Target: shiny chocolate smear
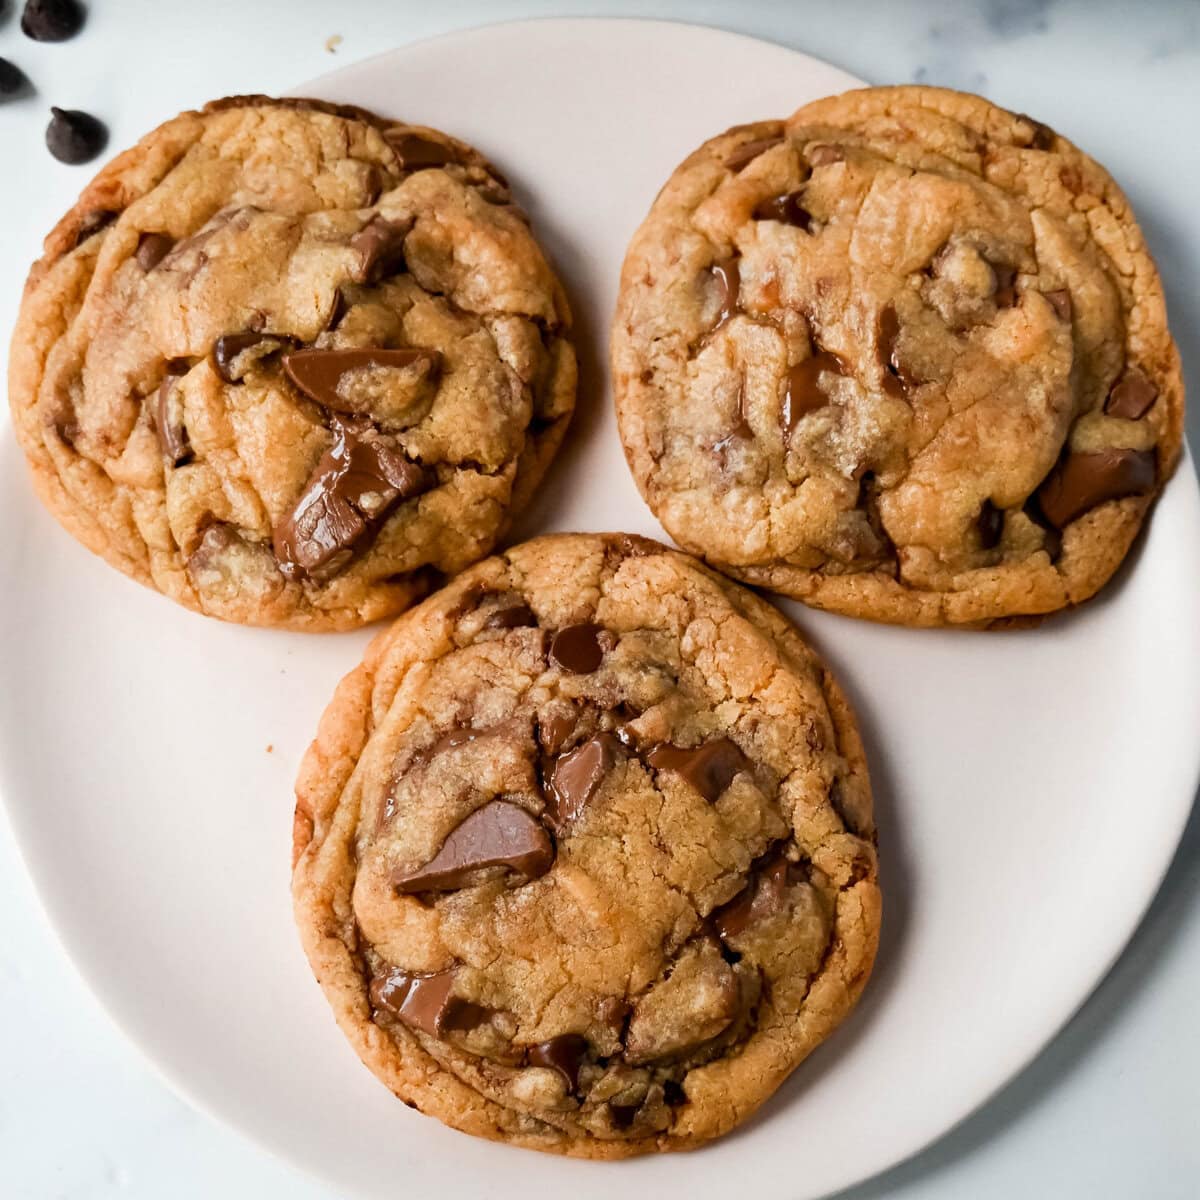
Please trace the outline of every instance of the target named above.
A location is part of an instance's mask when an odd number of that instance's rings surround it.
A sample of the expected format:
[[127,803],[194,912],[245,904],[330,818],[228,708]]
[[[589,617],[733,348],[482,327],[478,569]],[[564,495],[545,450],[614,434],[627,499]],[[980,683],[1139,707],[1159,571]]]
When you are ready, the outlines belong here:
[[339,383],[346,372],[374,368],[402,370],[414,366],[432,374],[440,368],[441,354],[434,350],[412,347],[397,349],[367,348],[333,349],[307,349],[285,354],[282,361],[285,374],[298,389],[315,402],[335,411],[353,412],[338,392]]
[[529,1065],[552,1069],[562,1077],[569,1094],[577,1090],[579,1070],[588,1050],[587,1040],[580,1034],[569,1033],[557,1036],[529,1048],[527,1058]]
[[1138,420],[1152,407],[1158,396],[1158,388],[1140,371],[1135,368],[1126,371],[1122,378],[1111,390],[1104,405],[1104,412],[1108,415],[1131,420]]
[[555,859],[553,843],[542,825],[519,806],[508,801],[494,800],[473,813],[451,832],[433,859],[413,871],[393,871],[391,884],[401,893],[455,890],[469,884],[479,870],[502,866],[525,882],[544,874]]
[[803,417],[830,404],[830,397],[820,386],[821,375],[826,372],[837,375],[846,375],[845,365],[839,357],[826,351],[818,351],[802,362],[789,369],[781,414],[781,419],[785,437],[789,440],[795,428]]
[[542,749],[549,753],[557,753],[575,730],[579,719],[577,712],[573,710],[567,712],[557,713],[547,720],[538,722],[538,738]]
[[144,272],[148,273],[154,269],[170,251],[174,244],[174,240],[165,234],[154,232],[148,232],[140,235],[135,257],[138,264]]
[[334,573],[349,561],[350,554],[395,505],[431,489],[437,481],[433,473],[406,458],[394,441],[376,433],[367,423],[334,418],[335,444],[322,456],[296,504],[275,527],[273,539],[275,553],[282,573],[292,581]]
[[620,744],[614,735],[603,731],[555,760],[547,781],[547,818],[555,831],[562,831],[578,818],[598,790],[609,771],[617,764],[621,756]]
[[752,215],[755,220],[771,220],[794,226],[806,231],[810,230],[812,217],[801,202],[804,190],[800,189],[761,201],[753,210]]
[[1153,490],[1157,478],[1154,452],[1119,449],[1085,453],[1070,453],[1051,473],[1037,491],[1039,509],[1050,525],[1059,530],[1099,504],[1124,497],[1149,494]]
[[589,674],[598,669],[603,659],[603,649],[598,638],[602,628],[595,624],[586,623],[566,627],[558,631],[553,637],[550,648],[550,659],[565,671],[576,674]]
[[711,332],[716,332],[739,311],[738,304],[740,288],[740,272],[736,257],[730,256],[714,263],[711,268],[712,276],[717,285],[719,302],[717,318],[711,328]]
[[684,748],[665,743],[658,745],[647,753],[646,761],[652,768],[676,773],[710,803],[716,802],[738,773],[748,770],[751,762],[730,738],[721,737],[692,748]]
[[729,154],[725,161],[726,168],[734,173],[741,172],[747,165],[766,151],[782,143],[784,139],[782,135],[778,135],[749,141],[744,143]]

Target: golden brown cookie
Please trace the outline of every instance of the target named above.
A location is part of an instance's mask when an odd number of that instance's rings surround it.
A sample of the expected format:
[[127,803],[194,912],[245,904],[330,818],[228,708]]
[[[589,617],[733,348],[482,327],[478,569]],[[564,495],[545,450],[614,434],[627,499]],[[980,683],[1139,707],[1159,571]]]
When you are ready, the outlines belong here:
[[545,1151],[604,1158],[691,1147],[726,1132],[749,1116],[849,1011],[868,978],[877,944],[880,910],[869,778],[852,712],[827,670],[790,624],[766,603],[691,559],[645,539],[619,535],[558,535],[531,541],[476,566],[379,635],[360,666],[339,685],[296,784],[294,902],[304,948],[343,1031],[367,1066],[407,1104],[467,1132]]
[[1124,195],[1101,167],[1048,127],[977,97],[924,86],[864,89],[808,104],[789,119],[739,127],[710,140],[676,169],[629,248],[613,332],[612,358],[620,431],[639,489],[675,540],[736,577],[842,613],[911,625],[982,624],[1060,610],[1090,598],[1115,572],[1177,460],[1183,433],[1183,384],[1157,272]]
[[438,580],[487,554],[537,484],[564,435],[574,403],[575,367],[564,295],[500,174],[471,147],[431,129],[383,120],[363,110],[313,101],[235,97],[168,121],[106,167],[52,232],[29,277],[10,359],[10,405],[39,492],[56,516],[85,545],[131,576],[195,610],[236,622],[317,630],[350,627],[401,611]]

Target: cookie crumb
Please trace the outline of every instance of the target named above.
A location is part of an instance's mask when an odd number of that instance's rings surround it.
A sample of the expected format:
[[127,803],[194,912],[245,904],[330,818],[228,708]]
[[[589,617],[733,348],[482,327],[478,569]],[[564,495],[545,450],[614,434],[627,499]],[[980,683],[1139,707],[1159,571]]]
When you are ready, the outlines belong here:
[[342,35],[338,34],[333,34],[326,39],[324,43],[324,47],[327,52],[331,54],[336,54],[338,46],[342,43],[343,39]]
[[273,743],[266,745],[266,751],[268,754],[273,753],[274,749]]

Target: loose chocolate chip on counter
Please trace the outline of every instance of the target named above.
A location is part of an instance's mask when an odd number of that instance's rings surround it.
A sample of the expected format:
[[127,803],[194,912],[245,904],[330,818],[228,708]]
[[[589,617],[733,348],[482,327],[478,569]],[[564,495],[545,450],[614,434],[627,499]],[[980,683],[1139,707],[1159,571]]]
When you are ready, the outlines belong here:
[[333,574],[348,562],[352,551],[398,502],[426,492],[437,483],[432,473],[407,458],[393,440],[378,434],[367,423],[334,418],[335,443],[321,458],[295,506],[276,526],[273,539],[276,557],[284,577],[295,580],[308,576]]
[[594,624],[580,624],[562,628],[553,637],[550,648],[550,659],[565,671],[576,674],[589,674],[598,669],[603,659],[603,648],[600,642],[601,627]]
[[452,991],[456,973],[453,969],[426,976],[409,974],[397,968],[392,968],[372,979],[368,989],[370,1002],[375,1009],[387,1011],[409,1026],[437,1038],[454,1029],[471,1029],[487,1020],[490,1010],[454,995]]
[[361,284],[376,283],[383,277],[400,273],[404,268],[404,242],[412,223],[396,224],[377,214],[357,233],[350,240],[349,245],[359,256],[359,263],[353,275],[354,281]]
[[790,438],[800,420],[808,414],[826,406],[830,403],[830,397],[820,386],[820,377],[826,372],[836,375],[846,375],[845,363],[837,356],[825,351],[819,351],[789,369],[781,413],[781,420],[786,440]]
[[714,262],[711,268],[711,274],[717,285],[719,302],[717,318],[709,332],[716,332],[739,311],[738,305],[740,288],[740,273],[736,257],[732,256]]
[[415,133],[396,133],[388,132],[386,139],[397,155],[404,170],[411,171],[440,167],[458,161],[457,153],[450,147]]
[[451,832],[433,859],[413,871],[394,871],[390,881],[399,893],[455,890],[469,884],[477,872],[486,868],[503,867],[526,882],[543,874],[550,868],[554,858],[553,843],[541,824],[521,807],[508,801],[493,800],[473,813]]
[[135,257],[138,264],[144,272],[151,272],[170,251],[174,244],[174,240],[167,235],[155,232],[147,232],[140,235]]
[[710,803],[716,802],[738,773],[749,770],[750,760],[730,738],[721,737],[691,748],[682,748],[664,742],[647,752],[646,762],[655,769],[675,772]]
[[82,219],[77,229],[75,239],[75,246],[80,245],[92,236],[112,223],[119,217],[120,213],[112,210],[93,210]]
[[1146,375],[1134,367],[1125,372],[1122,378],[1112,388],[1105,402],[1104,411],[1107,415],[1133,420],[1140,419],[1154,404],[1158,396],[1158,389]]
[[771,220],[798,227],[807,232],[811,225],[811,215],[800,202],[804,193],[802,189],[769,198],[760,202],[753,210],[752,215],[755,220]]
[[748,141],[738,147],[728,155],[725,161],[726,168],[734,173],[738,173],[764,152],[782,143],[784,139],[782,135]]
[[536,616],[525,601],[518,601],[494,608],[483,621],[483,628],[488,630],[507,629],[536,626],[538,622]]
[[341,379],[348,372],[372,368],[395,369],[415,368],[430,376],[441,368],[441,354],[435,350],[409,347],[398,349],[368,348],[333,349],[310,349],[295,351],[283,356],[283,371],[296,387],[311,399],[325,407],[336,411],[353,412],[338,390]]
[[547,818],[554,829],[560,832],[576,820],[599,788],[607,774],[621,757],[620,743],[614,735],[604,731],[556,759],[547,779]]
[[180,371],[170,370],[158,388],[154,412],[156,432],[164,459],[172,466],[181,466],[192,458],[192,451],[183,421],[182,404],[177,394],[176,384],[186,371],[186,367]]
[[529,1065],[553,1069],[562,1077],[569,1093],[574,1093],[578,1085],[579,1070],[588,1049],[588,1042],[581,1034],[569,1033],[557,1036],[529,1048],[527,1055]]
[[981,546],[985,549],[991,549],[998,545],[1002,537],[1004,525],[1004,512],[989,500],[985,500],[982,505],[977,519],[977,527],[979,534]]
[[1056,289],[1043,293],[1044,297],[1054,308],[1059,320],[1069,322],[1072,318],[1072,303],[1070,294],[1067,289]]
[[1041,512],[1052,526],[1060,530],[1086,512],[1104,502],[1131,496],[1147,494],[1153,490],[1156,482],[1156,463],[1153,451],[1118,449],[1086,453],[1070,453],[1051,473],[1037,491],[1037,499]]
[[84,11],[75,0],[27,0],[21,18],[21,29],[24,34],[34,40],[44,42],[57,42],[69,39],[81,29],[85,18]]
[[28,81],[25,75],[15,64],[4,58],[0,58],[0,96],[13,96],[18,94],[26,88]]
[[51,107],[52,118],[47,127],[45,136],[46,144],[52,155],[60,161],[72,165],[82,164],[96,157],[104,148],[108,135],[106,127],[96,118],[81,110],[66,110],[56,107]]

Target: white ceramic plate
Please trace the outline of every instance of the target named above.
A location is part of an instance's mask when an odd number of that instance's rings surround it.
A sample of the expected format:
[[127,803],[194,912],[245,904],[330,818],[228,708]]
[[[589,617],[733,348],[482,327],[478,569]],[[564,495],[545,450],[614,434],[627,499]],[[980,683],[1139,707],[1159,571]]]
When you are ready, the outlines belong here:
[[[1116,957],[1154,892],[1178,839],[1196,786],[1200,643],[1200,502],[1190,462],[1170,484],[1130,568],[1098,603],[1036,631],[999,635],[909,632],[794,610],[797,620],[831,659],[859,707],[877,790],[886,904],[883,946],[874,980],[853,1020],[800,1070],[750,1126],[702,1153],[607,1165],[558,1160],[469,1139],[405,1109],[353,1058],[306,967],[292,926],[288,887],[293,772],[338,678],[356,662],[369,634],[306,637],[240,629],[200,619],[130,583],[77,546],[35,503],[10,434],[0,443],[0,759],[8,812],[45,905],[70,954],[114,1018],[182,1093],[235,1127],[358,1196],[611,1198],[615,1190],[724,1199],[749,1180],[788,1200],[807,1200],[862,1179],[915,1152],[984,1101],[1053,1035]],[[574,434],[523,531],[618,528],[662,535],[627,477],[606,389],[604,345],[624,246],[671,168],[705,137],[735,123],[781,114],[856,81],[827,65],[779,47],[711,30],[652,22],[566,20],[496,26],[410,46],[297,89],[445,128],[478,145],[509,174],[567,280],[576,313],[586,384]]]

